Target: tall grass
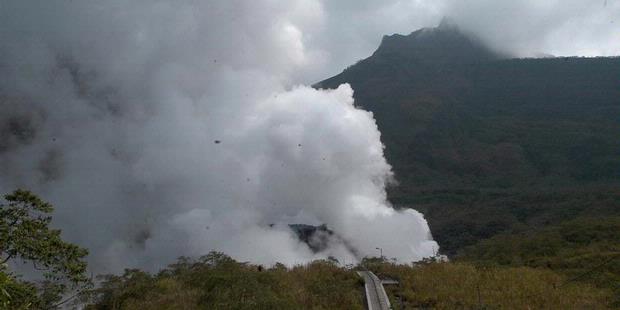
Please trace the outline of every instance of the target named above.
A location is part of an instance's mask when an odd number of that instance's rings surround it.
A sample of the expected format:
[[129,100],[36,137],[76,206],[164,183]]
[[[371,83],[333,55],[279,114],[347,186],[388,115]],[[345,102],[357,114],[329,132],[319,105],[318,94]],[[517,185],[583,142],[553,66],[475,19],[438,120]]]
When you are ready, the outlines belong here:
[[371,266],[380,276],[393,278],[399,280],[399,285],[386,286],[395,309],[429,308],[438,309],[603,309],[609,307],[612,299],[611,292],[580,283],[567,282],[566,278],[549,270],[543,270],[524,267],[488,267],[482,268],[466,263],[432,263],[415,266],[389,264],[385,263]]

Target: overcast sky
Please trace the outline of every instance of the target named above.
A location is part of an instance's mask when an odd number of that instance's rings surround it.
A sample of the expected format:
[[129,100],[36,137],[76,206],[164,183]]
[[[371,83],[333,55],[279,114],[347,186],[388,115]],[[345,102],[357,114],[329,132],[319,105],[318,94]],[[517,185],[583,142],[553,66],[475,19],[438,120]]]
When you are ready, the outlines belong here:
[[[346,84],[333,91],[315,90],[305,86],[331,76],[374,51],[384,34],[403,33],[437,25],[443,16],[449,16],[465,30],[476,34],[492,47],[521,57],[543,52],[559,55],[619,55],[620,34],[616,24],[620,11],[618,0],[507,1],[491,0],[333,0],[226,0],[216,1],[180,0],[45,0],[0,0],[0,191],[6,193],[18,187],[31,189],[56,205],[54,224],[63,229],[64,237],[92,250],[89,260],[96,272],[119,271],[126,267],[141,267],[155,270],[182,255],[198,256],[212,250],[221,250],[238,259],[270,264],[279,261],[292,264],[332,255],[350,262],[383,248],[387,256],[410,262],[432,254],[438,249],[421,214],[412,210],[396,212],[386,200],[385,186],[394,180],[391,167],[385,160],[379,132],[372,114],[354,107],[354,90]],[[337,233],[323,252],[313,253],[288,230],[289,223],[326,224]]]
[[444,16],[450,18],[463,29],[475,33],[492,47],[516,56],[533,56],[542,54],[592,56],[603,56],[620,55],[620,1],[616,0],[395,0],[379,1],[369,0],[349,1],[345,0],[333,1],[322,1],[325,19],[324,30],[317,40],[313,33],[308,39],[308,45],[313,46],[326,51],[331,60],[323,72],[334,73],[355,61],[370,55],[378,45],[382,35],[396,33],[407,34],[419,28],[436,26]]
[[[290,56],[296,58],[298,66],[287,76],[293,83],[312,83],[340,72],[344,68],[358,60],[367,57],[377,48],[382,36],[396,33],[407,34],[419,28],[436,26],[443,17],[449,17],[465,30],[475,33],[492,47],[516,56],[533,56],[541,54],[591,56],[603,56],[620,55],[620,0],[292,0],[285,4],[279,1],[261,1],[251,4],[233,0],[225,7],[216,5],[219,1],[191,1],[184,1],[176,8],[169,8],[168,16],[163,11],[160,17],[165,20],[178,15],[182,7],[191,12],[190,7],[199,7],[203,10],[218,8],[217,16],[229,16],[231,20],[219,20],[229,32],[222,40],[222,50],[235,47],[236,43],[256,34],[239,31],[244,25],[281,32],[282,44],[289,44]],[[53,6],[70,0],[52,0],[43,6],[40,1],[24,1],[31,10],[39,10],[35,18],[60,18],[47,11]],[[166,1],[138,1],[143,7],[142,17],[154,8],[164,9]],[[11,8],[11,1],[5,0],[0,3],[0,15],[16,17]],[[129,4],[120,4],[115,8],[119,13],[130,14],[139,5]],[[70,27],[89,28],[100,26],[84,18],[76,18],[78,23]],[[40,21],[28,20],[28,14],[24,14],[22,28],[36,27]],[[198,16],[206,12],[192,12]],[[276,65],[277,61],[274,56],[274,62],[268,65]]]

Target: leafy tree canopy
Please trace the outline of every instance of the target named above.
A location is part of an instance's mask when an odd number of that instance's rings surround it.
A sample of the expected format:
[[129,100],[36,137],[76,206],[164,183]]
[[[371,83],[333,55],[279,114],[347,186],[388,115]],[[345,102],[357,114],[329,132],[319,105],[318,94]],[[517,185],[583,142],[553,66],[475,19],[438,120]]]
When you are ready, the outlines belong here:
[[[83,260],[89,251],[76,245],[67,242],[62,239],[60,230],[50,228],[51,214],[54,209],[52,205],[42,200],[32,193],[26,190],[17,190],[4,196],[4,202],[0,203],[0,306],[7,308],[49,308],[60,302],[62,296],[69,290],[79,290],[88,286],[90,281],[86,274],[87,263]],[[38,271],[42,272],[45,280],[37,284],[21,280],[18,275],[9,270],[8,263],[11,261],[29,263]]]

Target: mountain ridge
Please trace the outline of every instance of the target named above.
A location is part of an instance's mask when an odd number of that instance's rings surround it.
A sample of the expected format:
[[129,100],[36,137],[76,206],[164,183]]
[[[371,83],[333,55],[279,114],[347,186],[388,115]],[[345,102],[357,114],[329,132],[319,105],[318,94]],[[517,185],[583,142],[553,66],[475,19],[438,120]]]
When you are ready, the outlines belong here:
[[[444,26],[444,30],[436,28],[415,31],[408,36],[394,35],[385,37],[380,48],[369,57],[349,67],[339,74],[315,84],[317,88],[334,88],[343,83],[349,83],[354,90],[355,105],[373,112],[385,147],[385,154],[394,171],[399,185],[388,189],[388,198],[397,208],[415,208],[425,213],[434,236],[446,254],[455,255],[468,246],[498,234],[537,228],[542,223],[553,225],[582,216],[620,216],[618,191],[612,189],[620,185],[620,124],[617,119],[620,110],[620,57],[507,58],[475,43],[457,28]],[[384,52],[386,44],[401,47],[395,52]],[[434,39],[421,41],[420,33],[426,33]],[[447,48],[458,44],[464,48]],[[453,38],[457,43],[445,44]]]
[[[582,138],[594,137],[596,141],[573,144],[567,136],[561,148],[562,157],[576,167],[586,159],[575,153],[581,148],[590,159],[601,154],[619,154],[613,150],[617,143],[611,141],[605,131],[620,129],[609,113],[617,111],[620,106],[620,90],[615,86],[620,84],[620,63],[614,58],[569,58],[509,59],[494,52],[470,39],[453,25],[419,30],[407,36],[398,35],[386,36],[381,45],[371,56],[346,69],[342,73],[315,84],[315,88],[334,88],[343,83],[351,84],[355,92],[356,104],[374,113],[385,145],[387,158],[394,165],[398,179],[405,176],[402,169],[414,162],[426,161],[423,168],[434,170],[443,164],[430,159],[449,155],[435,156],[415,146],[431,143],[447,131],[480,144],[467,151],[456,141],[451,141],[453,150],[443,150],[461,154],[452,154],[446,161],[474,160],[474,154],[465,154],[483,146],[485,152],[506,153],[508,163],[493,163],[494,174],[509,174],[509,161],[516,163],[519,156],[529,163],[520,170],[533,172],[531,176],[544,178],[549,175],[547,167],[542,167],[550,161],[557,174],[567,166],[554,159],[536,160],[536,156],[546,152],[543,141],[513,141],[516,137],[481,137],[479,132],[469,132],[468,128],[454,128],[463,125],[480,130],[488,127],[493,118],[511,118],[511,122],[492,123],[505,131],[523,121],[533,127],[548,127],[560,136],[566,136],[564,129],[577,130],[579,126],[589,132]],[[604,176],[599,171],[589,179],[598,180],[620,176],[620,169]],[[463,171],[462,174],[485,178],[482,171]],[[556,121],[573,122],[565,128],[557,128]],[[587,173],[583,171],[572,173],[575,178],[582,179]],[[421,33],[428,33],[429,39],[420,39]],[[600,145],[604,150],[593,150]],[[458,137],[442,137],[454,140]],[[408,160],[401,157],[414,156]],[[484,164],[479,159],[476,165]],[[528,131],[525,127],[517,130]],[[489,146],[499,147],[492,150]]]

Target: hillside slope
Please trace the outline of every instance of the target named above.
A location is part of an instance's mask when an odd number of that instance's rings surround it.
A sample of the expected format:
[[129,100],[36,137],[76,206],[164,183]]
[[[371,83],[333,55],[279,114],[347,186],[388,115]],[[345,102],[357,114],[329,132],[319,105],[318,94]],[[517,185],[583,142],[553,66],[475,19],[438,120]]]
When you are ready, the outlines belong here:
[[620,214],[620,194],[617,189],[620,177],[620,58],[569,58],[511,59],[495,53],[451,24],[443,24],[436,28],[421,29],[406,36],[396,35],[384,37],[380,46],[373,55],[346,69],[340,74],[316,84],[316,88],[334,88],[343,83],[350,83],[355,92],[356,104],[374,113],[386,148],[386,156],[394,168],[399,185],[390,190],[390,199],[396,206],[417,208],[426,214],[435,238],[439,241],[444,252],[452,255],[467,246],[500,233],[535,229],[541,225],[555,225],[580,216],[606,216]]

